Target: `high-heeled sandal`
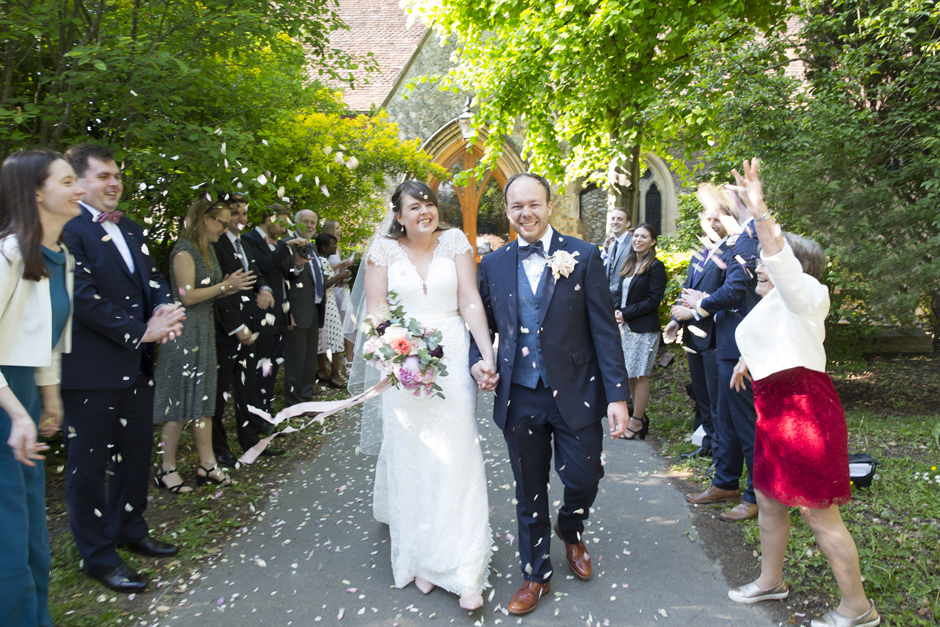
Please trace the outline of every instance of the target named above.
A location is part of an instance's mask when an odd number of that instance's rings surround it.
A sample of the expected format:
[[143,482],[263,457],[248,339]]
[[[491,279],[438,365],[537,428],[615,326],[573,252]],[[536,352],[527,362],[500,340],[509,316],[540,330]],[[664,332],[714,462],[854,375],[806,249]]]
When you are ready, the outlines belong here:
[[[213,468],[207,469],[201,466],[198,467],[196,478],[196,484],[200,487],[209,482],[227,487],[232,485],[231,478],[223,473],[223,479],[216,479],[211,476],[211,473],[217,471],[221,472],[217,464]],[[206,476],[199,475],[198,470],[206,472]]]
[[426,580],[416,577],[415,577],[414,581],[415,587],[425,595],[429,594],[434,588],[434,584]]
[[163,481],[163,477],[177,472],[176,468],[167,470],[157,473],[157,475],[153,477],[156,487],[177,495],[184,493],[183,489],[190,486],[185,481],[173,486],[166,485]]
[[628,438],[625,433],[620,436],[620,439],[631,440],[636,439],[645,440],[647,434],[649,430],[649,418],[645,415],[641,418],[632,417],[633,420],[640,420],[642,424],[642,428],[638,431],[630,429],[628,425],[625,431],[633,434]]

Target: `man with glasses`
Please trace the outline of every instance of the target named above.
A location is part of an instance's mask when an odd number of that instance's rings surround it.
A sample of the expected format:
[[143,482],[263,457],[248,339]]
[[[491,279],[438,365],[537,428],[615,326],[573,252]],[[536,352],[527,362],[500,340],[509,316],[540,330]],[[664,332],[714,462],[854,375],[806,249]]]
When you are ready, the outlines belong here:
[[[266,310],[255,305],[254,316],[259,334],[254,345],[255,363],[248,366],[255,369],[257,397],[260,409],[270,412],[277,372],[284,357],[285,338],[289,317],[288,284],[294,253],[298,248],[309,245],[308,240],[300,237],[282,239],[290,223],[288,209],[281,204],[273,204],[261,210],[259,224],[252,230],[243,234],[241,240],[251,252],[261,276],[270,288],[274,301],[273,307]],[[283,454],[283,450],[274,450],[267,448],[262,455],[274,455]],[[265,432],[270,432],[270,425],[265,423]]]
[[250,247],[242,243],[241,234],[247,223],[247,201],[242,193],[220,194],[231,210],[231,217],[226,233],[213,245],[224,276],[240,270],[253,272],[258,277],[254,287],[255,299],[244,293],[236,293],[217,301],[216,316],[216,337],[218,368],[216,412],[212,420],[214,453],[219,464],[232,468],[237,461],[230,449],[223,421],[227,392],[232,389],[234,398],[235,422],[239,445],[244,452],[258,443],[267,423],[247,409],[249,405],[260,406],[255,375],[254,343],[260,332],[259,322],[254,315],[255,307],[264,312],[273,308],[275,301],[272,290],[266,283],[256,264]]

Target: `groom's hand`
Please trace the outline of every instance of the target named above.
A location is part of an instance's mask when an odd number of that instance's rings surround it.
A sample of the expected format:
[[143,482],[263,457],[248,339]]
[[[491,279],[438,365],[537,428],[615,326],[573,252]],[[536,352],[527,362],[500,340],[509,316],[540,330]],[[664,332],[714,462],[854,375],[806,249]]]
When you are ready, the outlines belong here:
[[629,419],[629,412],[626,402],[621,401],[609,403],[607,411],[609,428],[611,435],[611,440],[617,439],[625,433]]
[[491,391],[495,390],[497,384],[500,376],[489,366],[482,360],[475,363],[471,368],[471,374],[481,390],[486,391]]

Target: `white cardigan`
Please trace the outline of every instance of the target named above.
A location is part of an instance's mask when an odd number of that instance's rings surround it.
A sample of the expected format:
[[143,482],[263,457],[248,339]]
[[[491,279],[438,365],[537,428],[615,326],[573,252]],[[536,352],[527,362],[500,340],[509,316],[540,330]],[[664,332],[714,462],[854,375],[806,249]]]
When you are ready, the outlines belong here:
[[825,332],[824,322],[830,308],[829,289],[809,274],[804,273],[789,244],[785,243],[784,248],[780,253],[769,257],[761,255],[762,262],[775,288],[762,299],[738,326],[735,335],[737,345],[753,378],[757,380],[787,369],[801,367],[825,373],[826,357],[824,346]]
[[[0,339],[0,366],[35,366],[35,381],[38,386],[54,385],[60,383],[61,367],[61,353],[71,351],[71,338],[74,265],[73,259],[66,249],[66,284],[70,305],[70,312],[56,346],[51,347],[52,325],[52,313],[49,280],[44,278],[37,282],[23,279],[24,263],[15,236],[10,235],[0,240]],[[0,373],[0,388],[9,385]]]

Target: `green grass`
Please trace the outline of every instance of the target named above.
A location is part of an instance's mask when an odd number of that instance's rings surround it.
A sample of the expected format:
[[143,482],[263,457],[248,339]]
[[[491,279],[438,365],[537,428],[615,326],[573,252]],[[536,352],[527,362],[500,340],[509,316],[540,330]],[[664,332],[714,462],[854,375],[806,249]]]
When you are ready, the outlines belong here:
[[[876,478],[870,488],[853,488],[853,500],[841,509],[844,520],[858,547],[866,592],[873,600],[883,617],[882,625],[901,626],[936,625],[940,614],[940,431],[938,358],[880,359],[841,365],[830,373],[846,407],[850,452],[867,452],[879,461]],[[688,440],[692,426],[692,403],[685,395],[684,384],[688,379],[687,365],[680,349],[673,348],[677,360],[667,371],[657,370],[652,383],[653,434],[662,440],[662,454],[676,457],[695,448]],[[793,508],[785,574],[797,599],[816,595],[822,602],[838,603],[838,591],[824,555],[797,510]],[[710,482],[704,474],[710,460],[694,460],[674,465],[675,470],[689,472],[705,486]],[[756,520],[741,524],[747,542],[759,553],[759,530]]]

